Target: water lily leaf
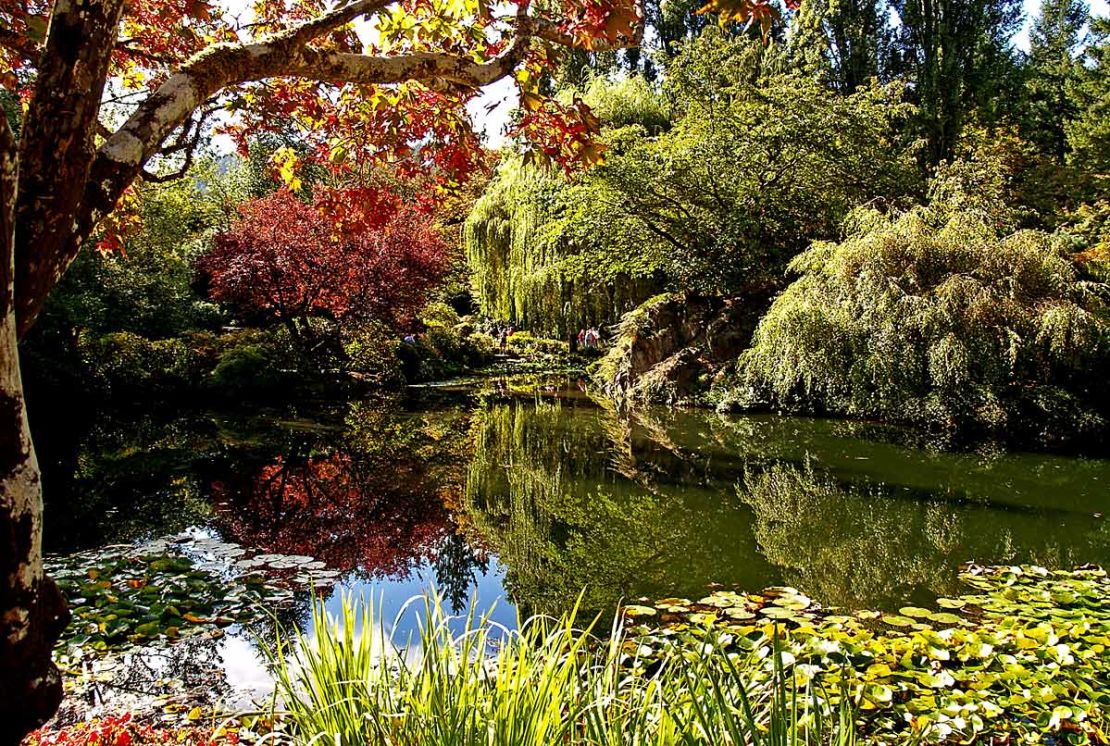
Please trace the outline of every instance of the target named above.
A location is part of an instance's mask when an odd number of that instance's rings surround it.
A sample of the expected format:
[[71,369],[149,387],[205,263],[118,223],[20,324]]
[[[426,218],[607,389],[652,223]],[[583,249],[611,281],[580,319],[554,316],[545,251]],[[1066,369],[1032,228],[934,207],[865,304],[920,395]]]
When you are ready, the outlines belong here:
[[943,612],[929,614],[928,618],[935,623],[945,625],[953,625],[961,623],[961,618],[955,614]]
[[931,610],[913,606],[907,606],[899,609],[899,614],[907,617],[920,618],[928,618],[933,613]]
[[759,613],[772,619],[784,620],[795,619],[797,616],[794,610],[776,606],[766,606],[759,610]]
[[908,617],[892,614],[881,614],[881,620],[886,624],[897,627],[907,627],[914,624],[914,620]]

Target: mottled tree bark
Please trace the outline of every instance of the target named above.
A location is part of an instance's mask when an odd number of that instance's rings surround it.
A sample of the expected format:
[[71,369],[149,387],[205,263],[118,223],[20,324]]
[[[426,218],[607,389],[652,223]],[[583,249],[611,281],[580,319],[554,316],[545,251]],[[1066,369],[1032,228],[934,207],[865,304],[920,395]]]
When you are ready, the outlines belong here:
[[20,337],[30,328],[48,294],[76,254],[80,237],[76,236],[75,216],[79,213],[96,153],[95,136],[97,119],[124,4],[123,0],[55,0],[45,47],[38,70],[34,96],[23,126],[19,146],[21,179],[17,196],[16,275],[16,309]]
[[0,746],[15,746],[27,732],[53,714],[62,696],[61,677],[50,659],[53,645],[69,618],[55,583],[43,575],[41,551],[42,500],[38,467],[30,435],[19,368],[14,293],[15,210],[18,187],[18,165],[16,145],[6,121],[0,118],[0,579],[0,692]]

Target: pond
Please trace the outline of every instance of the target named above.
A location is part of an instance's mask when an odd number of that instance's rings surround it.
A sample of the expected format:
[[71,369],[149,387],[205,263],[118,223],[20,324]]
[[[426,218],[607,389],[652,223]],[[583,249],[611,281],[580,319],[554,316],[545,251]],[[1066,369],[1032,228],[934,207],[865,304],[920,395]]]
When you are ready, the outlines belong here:
[[[958,592],[957,569],[966,562],[1064,567],[1110,561],[1110,460],[998,451],[955,453],[934,449],[898,429],[851,422],[771,416],[726,416],[710,412],[659,408],[624,414],[590,399],[574,379],[507,379],[456,382],[360,401],[299,404],[247,412],[185,410],[161,414],[99,415],[86,430],[42,411],[36,433],[44,474],[47,551],[57,557],[120,544],[172,540],[197,555],[209,547],[239,547],[233,555],[308,557],[334,580],[317,588],[335,610],[343,593],[366,594],[390,620],[409,597],[435,587],[453,610],[491,614],[493,620],[511,627],[518,613],[561,613],[580,601],[587,612],[609,613],[621,599],[705,596],[708,588],[790,585],[829,607],[892,609]],[[240,632],[204,642],[191,638],[145,663],[151,682],[168,668],[210,684],[214,670],[227,686],[210,690],[264,692],[268,680],[256,637]],[[294,593],[280,621],[308,624],[312,585]],[[403,636],[415,628],[417,614],[408,614],[394,631]],[[130,671],[128,688],[141,689]]]

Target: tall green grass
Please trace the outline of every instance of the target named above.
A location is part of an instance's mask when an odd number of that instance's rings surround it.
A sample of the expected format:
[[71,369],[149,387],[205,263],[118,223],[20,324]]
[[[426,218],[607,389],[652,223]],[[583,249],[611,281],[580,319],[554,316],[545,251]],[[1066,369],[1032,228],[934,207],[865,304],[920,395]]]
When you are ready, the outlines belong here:
[[426,598],[416,639],[393,640],[372,603],[345,597],[341,614],[332,618],[319,603],[313,607],[313,633],[282,634],[272,658],[279,700],[298,743],[344,746],[536,746],[542,744],[581,746],[728,746],[855,746],[853,715],[846,698],[830,711],[808,687],[797,684],[777,650],[772,653],[774,673],[757,686],[744,673],[768,661],[737,657],[714,646],[677,651],[661,660],[639,658],[639,647],[615,625],[605,634],[595,634],[592,624],[579,629],[574,611],[559,619],[533,617],[511,631],[474,615],[452,622],[436,598]]

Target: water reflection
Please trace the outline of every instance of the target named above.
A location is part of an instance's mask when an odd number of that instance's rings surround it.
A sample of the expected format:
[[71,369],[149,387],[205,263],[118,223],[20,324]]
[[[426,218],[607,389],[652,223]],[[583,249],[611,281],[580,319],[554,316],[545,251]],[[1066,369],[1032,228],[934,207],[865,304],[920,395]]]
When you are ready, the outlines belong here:
[[348,588],[374,581],[400,582],[427,573],[454,610],[462,611],[479,575],[488,570],[488,558],[480,547],[461,539],[454,513],[446,507],[458,491],[468,445],[469,422],[463,409],[426,412],[408,410],[397,400],[387,400],[254,413],[192,413],[163,420],[147,415],[101,419],[82,438],[67,442],[68,451],[57,448],[58,440],[47,438],[44,454],[48,552],[59,553],[164,536],[199,527],[258,552],[312,556],[345,576]]
[[801,467],[784,463],[750,471],[737,491],[743,503],[753,511],[753,534],[762,554],[781,571],[783,582],[803,589],[824,603],[855,608],[874,606],[896,607],[899,603],[915,601],[925,603],[937,596],[957,594],[956,568],[969,559],[988,564],[1030,563],[1066,568],[1092,561],[1105,562],[1110,554],[1110,534],[1104,521],[1066,510],[997,505],[902,489],[886,484],[842,483],[818,469],[812,461]]
[[465,510],[476,534],[506,563],[506,587],[525,610],[552,612],[567,608],[584,588],[586,608],[605,611],[623,597],[678,595],[699,597],[711,582],[751,589],[788,583],[829,605],[890,608],[955,592],[957,567],[970,559],[987,564],[1029,562],[1054,566],[1110,562],[1110,526],[1102,516],[1110,511],[1110,461],[1039,454],[949,453],[914,444],[906,432],[855,423],[776,417],[728,417],[709,412],[656,410],[625,414],[551,397],[501,397],[487,400],[474,416],[474,451],[467,477]]
[[103,418],[64,448],[55,430],[43,436],[49,548],[57,552],[171,533],[196,525],[259,551],[314,556],[345,575],[341,589],[387,596],[391,605],[434,585],[461,612],[480,594],[479,612],[500,598],[500,618],[511,621],[515,605],[525,612],[563,612],[583,592],[587,610],[608,611],[621,598],[701,595],[711,582],[751,589],[789,583],[830,605],[890,607],[954,591],[955,570],[961,562],[1110,563],[1110,526],[1098,514],[1110,513],[1110,461],[1057,456],[997,453],[948,453],[913,444],[898,430],[849,423],[778,417],[723,417],[710,412],[659,410],[627,414],[596,405],[571,385],[509,380],[415,390],[404,397],[333,404],[303,404],[273,411]]
[[656,440],[616,441],[609,435],[613,425],[611,413],[595,408],[565,406],[557,400],[516,400],[490,403],[474,417],[475,450],[467,476],[465,508],[475,530],[507,567],[506,586],[517,603],[529,612],[556,613],[570,607],[584,590],[583,607],[594,612],[610,609],[621,598],[698,593],[707,583],[773,576],[774,571],[755,550],[747,520],[734,495],[718,492]]

